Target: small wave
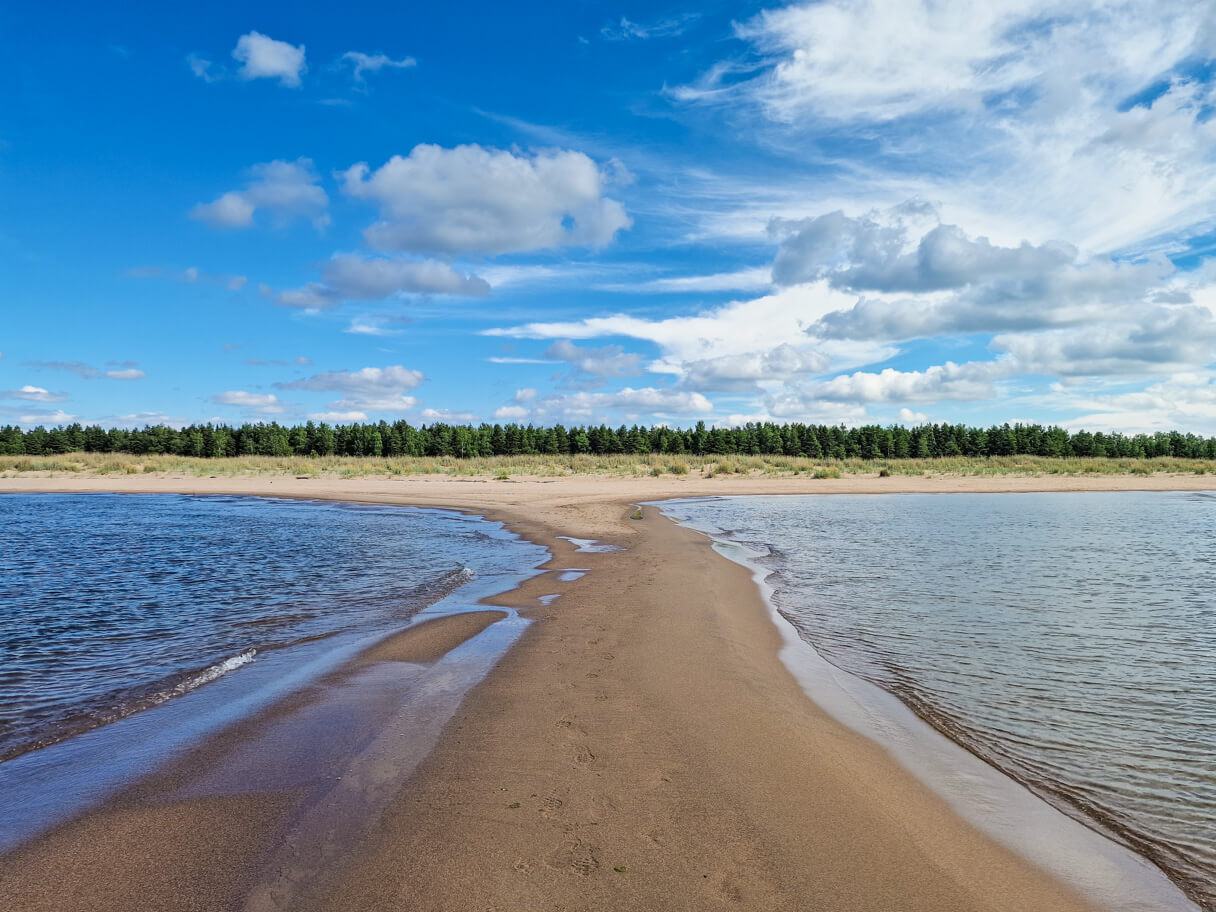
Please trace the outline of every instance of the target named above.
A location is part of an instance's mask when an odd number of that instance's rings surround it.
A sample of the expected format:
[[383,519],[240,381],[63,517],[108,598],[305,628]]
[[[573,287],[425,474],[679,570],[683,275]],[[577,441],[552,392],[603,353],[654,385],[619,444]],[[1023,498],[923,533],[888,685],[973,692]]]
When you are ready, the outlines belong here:
[[154,696],[148,706],[156,705],[174,697],[180,696],[211,682],[228,673],[253,661],[257,651],[255,647],[246,650],[187,677],[168,690]]
[[29,737],[0,751],[0,763],[22,754],[47,747],[64,740],[110,724],[193,691],[253,661],[258,649],[250,648],[222,661],[168,681],[163,680],[141,692],[109,695],[110,702],[104,699],[80,713],[51,720],[35,728]]

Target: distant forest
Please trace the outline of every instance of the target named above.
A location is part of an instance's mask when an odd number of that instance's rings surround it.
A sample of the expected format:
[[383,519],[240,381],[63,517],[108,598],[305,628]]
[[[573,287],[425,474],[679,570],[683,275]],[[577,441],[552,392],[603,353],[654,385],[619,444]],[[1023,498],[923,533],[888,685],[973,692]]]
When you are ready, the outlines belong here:
[[541,427],[506,424],[412,426],[405,421],[339,425],[309,422],[303,425],[247,424],[237,427],[208,424],[177,428],[154,426],[131,430],[78,424],[25,430],[15,426],[0,427],[0,455],[42,455],[73,452],[164,454],[210,458],[245,456],[477,457],[530,454],[733,454],[801,456],[816,459],[884,459],[1032,455],[1050,457],[1216,458],[1216,438],[1173,432],[1134,435],[1094,433],[1028,424],[1003,425],[984,428],[945,424],[853,427],[799,424],[750,423],[730,428],[707,427],[703,421],[689,429],[629,426]]

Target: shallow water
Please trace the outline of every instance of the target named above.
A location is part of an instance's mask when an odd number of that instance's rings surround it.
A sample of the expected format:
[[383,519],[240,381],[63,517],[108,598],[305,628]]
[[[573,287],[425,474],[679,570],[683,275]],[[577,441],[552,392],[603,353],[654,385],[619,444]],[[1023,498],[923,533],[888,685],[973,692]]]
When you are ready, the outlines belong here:
[[1216,498],[1202,493],[1063,493],[1008,495],[911,495],[725,498],[663,505],[668,514],[745,546],[767,571],[775,606],[825,660],[890,692],[936,728],[1067,812],[1150,858],[1206,909],[1216,908],[1216,552]]
[[0,495],[0,759],[10,759],[238,676],[281,652],[351,634],[398,630],[422,609],[475,578],[490,586],[537,564],[545,550],[504,533],[498,524],[450,513],[404,508],[242,498],[102,495]]

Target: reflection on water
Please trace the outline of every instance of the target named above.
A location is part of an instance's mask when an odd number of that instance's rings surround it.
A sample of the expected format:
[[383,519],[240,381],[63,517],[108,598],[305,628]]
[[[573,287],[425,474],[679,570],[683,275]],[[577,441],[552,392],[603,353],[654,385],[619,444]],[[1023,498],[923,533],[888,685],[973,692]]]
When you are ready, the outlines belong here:
[[665,511],[761,551],[777,608],[829,662],[883,687],[944,733],[1062,807],[1152,859],[1206,908],[1216,908],[1216,551],[1216,497],[1168,492],[1004,495],[909,495],[715,499],[667,505]]

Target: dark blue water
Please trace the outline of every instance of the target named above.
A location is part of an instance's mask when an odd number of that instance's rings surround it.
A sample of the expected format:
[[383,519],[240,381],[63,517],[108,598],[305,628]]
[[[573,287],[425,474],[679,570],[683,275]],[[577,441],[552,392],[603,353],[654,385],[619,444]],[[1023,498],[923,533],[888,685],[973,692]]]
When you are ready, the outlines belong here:
[[1058,494],[833,496],[727,498],[666,504],[665,512],[751,548],[769,575],[776,607],[827,661],[892,693],[931,725],[1068,812],[1149,858],[1206,909],[1216,908],[1216,495],[1195,493],[1064,493]]
[[241,498],[99,495],[0,495],[0,761],[59,742],[205,688],[286,651],[348,635],[398,630],[417,612],[475,578],[479,590],[496,591],[545,558],[547,551],[504,532],[498,524],[450,513],[403,508]]

